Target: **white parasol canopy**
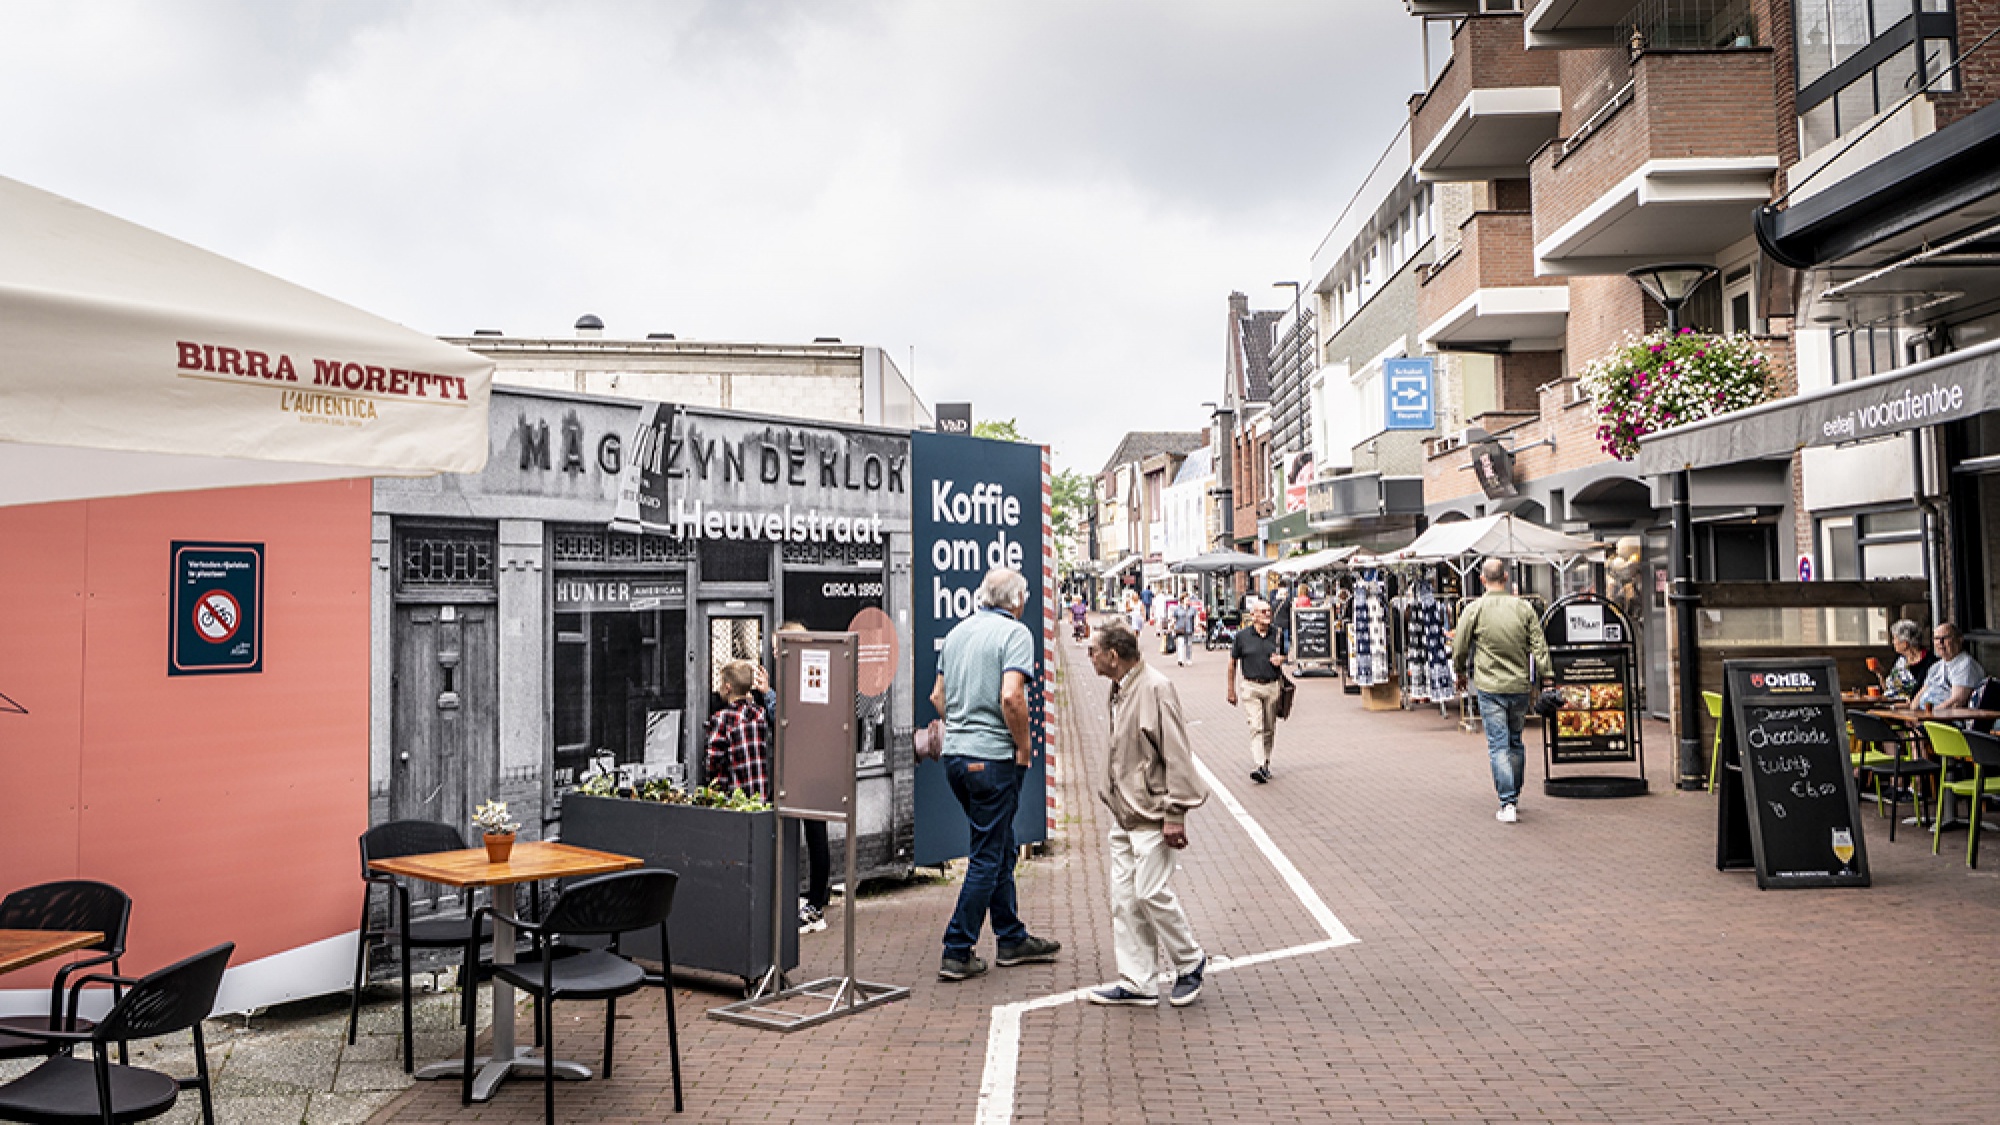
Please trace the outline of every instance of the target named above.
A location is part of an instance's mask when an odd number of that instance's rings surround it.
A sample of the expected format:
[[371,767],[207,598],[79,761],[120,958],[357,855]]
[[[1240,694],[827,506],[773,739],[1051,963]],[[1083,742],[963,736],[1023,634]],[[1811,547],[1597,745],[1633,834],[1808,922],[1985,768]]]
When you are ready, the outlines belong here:
[[1476,519],[1434,525],[1405,548],[1380,557],[1381,562],[1438,561],[1488,557],[1545,563],[1560,568],[1603,549],[1600,544],[1576,538],[1503,513]]
[[1262,573],[1267,578],[1276,576],[1287,577],[1302,575],[1342,564],[1359,552],[1359,546],[1347,545],[1294,556],[1278,561],[1265,568]]
[[203,488],[368,476],[479,471],[488,457],[487,407],[493,364],[479,356],[189,244],[0,176],[0,505]]

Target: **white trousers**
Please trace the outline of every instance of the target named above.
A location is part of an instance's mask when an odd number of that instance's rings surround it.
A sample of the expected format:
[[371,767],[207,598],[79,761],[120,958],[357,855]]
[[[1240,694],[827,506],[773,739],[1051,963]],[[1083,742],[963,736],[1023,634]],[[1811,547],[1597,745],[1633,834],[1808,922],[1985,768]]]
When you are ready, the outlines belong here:
[[1114,827],[1110,833],[1110,874],[1115,958],[1122,986],[1132,992],[1156,996],[1162,947],[1165,951],[1165,966],[1178,976],[1194,969],[1204,956],[1178,900],[1167,884],[1177,862],[1177,850],[1167,846],[1160,828],[1121,829]]

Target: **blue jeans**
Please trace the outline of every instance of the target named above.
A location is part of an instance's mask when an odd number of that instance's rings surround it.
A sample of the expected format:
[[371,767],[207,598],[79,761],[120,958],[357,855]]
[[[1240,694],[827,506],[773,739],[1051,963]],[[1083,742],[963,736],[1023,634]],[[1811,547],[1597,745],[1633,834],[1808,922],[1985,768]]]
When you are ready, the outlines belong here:
[[1487,740],[1492,774],[1500,804],[1517,804],[1525,768],[1525,750],[1522,733],[1530,698],[1529,693],[1494,693],[1478,690],[1476,694]]
[[969,957],[989,913],[997,942],[1003,946],[1016,944],[1028,938],[1028,930],[1018,917],[1015,882],[1016,844],[1013,822],[1018,807],[1023,770],[1010,759],[989,760],[947,755],[942,761],[953,793],[970,820],[971,832],[968,866],[955,911],[944,937],[944,958],[962,961]]

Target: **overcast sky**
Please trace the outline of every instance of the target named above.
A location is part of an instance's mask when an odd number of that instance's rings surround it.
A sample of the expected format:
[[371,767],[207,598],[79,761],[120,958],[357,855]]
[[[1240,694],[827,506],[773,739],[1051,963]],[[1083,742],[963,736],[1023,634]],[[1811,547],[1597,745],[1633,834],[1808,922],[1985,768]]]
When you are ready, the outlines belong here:
[[998,0],[637,2],[375,2],[5,0],[0,18],[0,173],[139,222],[430,333],[568,334],[580,313],[601,315],[610,335],[789,343],[829,335],[886,348],[928,402],[972,400],[977,418],[1014,417],[1028,437],[1054,445],[1058,466],[1095,471],[1127,429],[1199,429],[1221,386],[1227,294],[1240,289],[1260,308],[1291,303],[1271,282],[1305,277],[1311,253],[1396,130],[1423,78],[1418,28],[1400,0]]

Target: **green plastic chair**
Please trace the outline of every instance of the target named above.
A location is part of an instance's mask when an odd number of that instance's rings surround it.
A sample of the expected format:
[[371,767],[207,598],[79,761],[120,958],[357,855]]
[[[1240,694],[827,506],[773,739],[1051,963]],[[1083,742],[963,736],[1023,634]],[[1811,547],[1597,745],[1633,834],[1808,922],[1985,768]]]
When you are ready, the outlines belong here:
[[1705,691],[1702,694],[1709,715],[1715,722],[1715,732],[1712,740],[1711,763],[1708,780],[1708,792],[1714,792],[1718,780],[1721,756],[1722,712],[1722,698],[1720,693]]
[[1967,865],[1975,868],[1983,797],[2000,795],[2000,771],[1989,774],[1986,762],[1997,760],[1991,745],[1983,745],[1976,756],[1969,738],[1979,738],[1988,744],[1994,743],[1993,736],[1969,733],[1952,726],[1927,721],[1922,725],[1932,747],[1941,758],[1971,764],[1972,778],[1961,780],[1945,780],[1941,782],[1938,814],[1933,826],[1933,852],[1938,855],[1944,822],[1943,803],[1945,794],[1953,794],[1971,802]]

